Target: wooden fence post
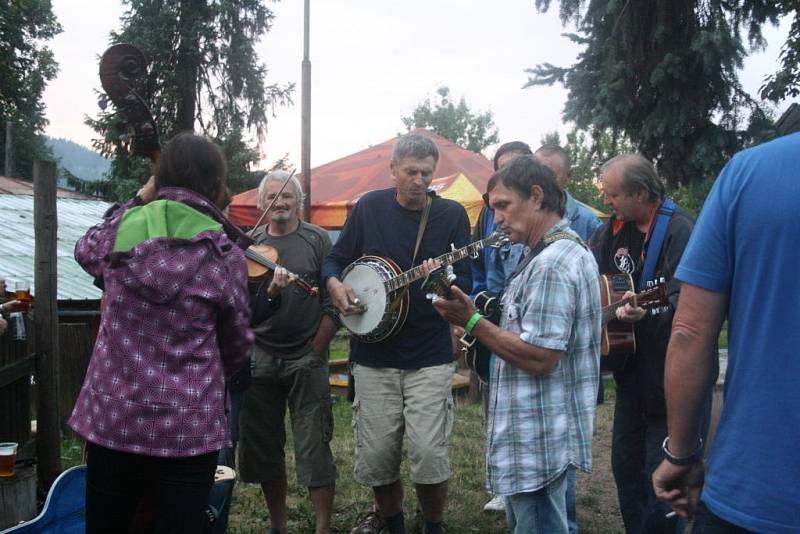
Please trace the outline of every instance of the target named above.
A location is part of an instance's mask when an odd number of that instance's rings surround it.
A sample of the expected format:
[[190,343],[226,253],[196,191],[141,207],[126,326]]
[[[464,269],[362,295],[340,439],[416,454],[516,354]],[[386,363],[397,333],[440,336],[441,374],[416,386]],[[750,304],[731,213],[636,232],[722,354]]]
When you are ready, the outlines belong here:
[[47,491],[61,471],[61,432],[59,412],[59,356],[57,302],[57,255],[56,163],[49,161],[34,161],[34,200],[35,260],[34,286],[35,294],[34,331],[36,357],[37,401],[37,432],[38,482],[41,489]]

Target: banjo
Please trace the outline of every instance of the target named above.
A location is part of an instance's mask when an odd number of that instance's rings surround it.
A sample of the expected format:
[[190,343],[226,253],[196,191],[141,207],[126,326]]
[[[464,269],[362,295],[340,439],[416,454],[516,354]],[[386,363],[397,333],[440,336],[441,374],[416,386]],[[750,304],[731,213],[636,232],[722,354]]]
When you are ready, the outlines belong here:
[[[404,323],[409,307],[408,286],[423,277],[423,270],[421,265],[403,272],[395,262],[388,258],[368,255],[360,258],[344,269],[342,273],[342,282],[351,287],[361,303],[362,313],[340,317],[342,324],[360,341],[367,343],[376,343],[386,339],[398,331]],[[481,251],[487,247],[499,247],[509,239],[501,232],[497,231],[485,238],[437,257],[443,266],[450,265],[468,257],[476,258]]]

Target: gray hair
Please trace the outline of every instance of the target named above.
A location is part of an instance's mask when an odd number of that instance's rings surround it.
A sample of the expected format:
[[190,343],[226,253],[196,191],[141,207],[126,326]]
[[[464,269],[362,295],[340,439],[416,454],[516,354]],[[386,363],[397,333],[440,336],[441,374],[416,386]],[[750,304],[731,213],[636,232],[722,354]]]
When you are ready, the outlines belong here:
[[652,162],[640,154],[636,153],[618,155],[605,162],[600,169],[601,175],[613,167],[619,166],[620,174],[622,181],[622,190],[628,194],[634,194],[642,190],[647,191],[649,202],[654,202],[663,198],[666,192],[664,183],[660,179]]
[[305,196],[300,182],[296,175],[292,175],[290,179],[290,174],[282,170],[276,170],[268,174],[263,178],[258,187],[257,206],[259,210],[267,209],[268,205],[264,198],[266,190],[266,185],[270,182],[278,182],[283,183],[289,178],[291,182],[286,187],[293,187],[299,203],[300,210],[304,204]]
[[410,133],[398,138],[394,145],[392,155],[392,161],[398,162],[405,158],[410,157],[418,159],[424,159],[428,157],[434,157],[434,162],[438,162],[439,156],[439,152],[435,143],[429,138],[419,134]]

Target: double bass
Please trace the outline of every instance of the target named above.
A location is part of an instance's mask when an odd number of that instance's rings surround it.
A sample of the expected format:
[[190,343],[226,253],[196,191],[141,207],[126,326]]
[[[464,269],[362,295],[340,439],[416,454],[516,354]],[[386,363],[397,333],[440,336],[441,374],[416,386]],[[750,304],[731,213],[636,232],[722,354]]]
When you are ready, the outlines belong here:
[[[146,157],[151,160],[154,175],[156,171],[161,150],[158,127],[145,101],[135,88],[136,83],[146,75],[147,65],[144,55],[140,49],[128,43],[120,43],[112,46],[105,51],[100,61],[99,76],[107,97],[112,101],[118,113],[124,120],[119,123],[123,131],[119,137],[126,146],[129,155]],[[251,245],[245,252],[248,268],[248,278],[252,281],[259,281],[271,278],[276,268],[280,267],[277,250],[267,245]],[[310,296],[318,296],[318,289],[290,271],[289,279]],[[101,99],[101,107],[105,107],[105,101]],[[270,210],[269,206],[264,215]]]

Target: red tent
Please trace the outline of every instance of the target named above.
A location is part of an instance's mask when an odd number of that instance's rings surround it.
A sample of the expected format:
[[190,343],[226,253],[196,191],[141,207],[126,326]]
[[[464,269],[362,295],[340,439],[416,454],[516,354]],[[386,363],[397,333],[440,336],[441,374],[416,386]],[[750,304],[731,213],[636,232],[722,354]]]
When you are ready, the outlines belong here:
[[[393,186],[389,166],[393,146],[397,138],[394,138],[351,155],[317,167],[311,170],[311,222],[329,229],[338,229],[343,226],[347,213],[362,195],[372,190],[387,188]],[[482,204],[481,196],[485,191],[488,180],[493,171],[491,162],[481,155],[471,152],[428,130],[418,129],[413,132],[429,137],[436,143],[440,154],[432,186],[441,196],[459,201],[467,208],[473,225]],[[234,196],[230,208],[230,218],[235,223],[244,226],[252,226],[260,215],[256,205],[257,188]]]

